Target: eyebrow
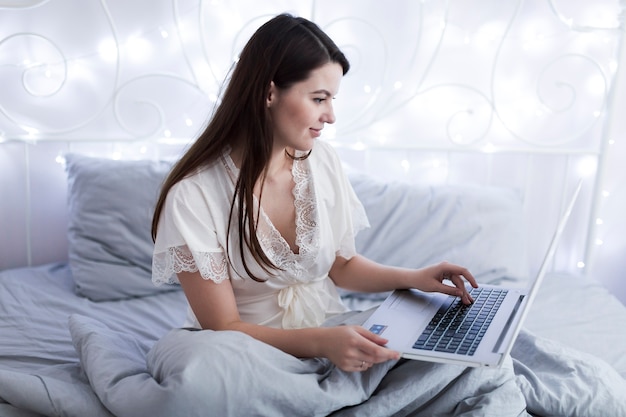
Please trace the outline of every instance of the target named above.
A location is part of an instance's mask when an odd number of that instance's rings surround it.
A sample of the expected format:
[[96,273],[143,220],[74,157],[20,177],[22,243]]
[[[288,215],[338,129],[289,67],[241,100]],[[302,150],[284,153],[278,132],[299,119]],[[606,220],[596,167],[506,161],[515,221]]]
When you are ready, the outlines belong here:
[[329,91],[324,89],[319,89],[321,90],[317,90],[310,93],[313,94],[323,94],[327,96],[328,97],[332,97],[332,95]]

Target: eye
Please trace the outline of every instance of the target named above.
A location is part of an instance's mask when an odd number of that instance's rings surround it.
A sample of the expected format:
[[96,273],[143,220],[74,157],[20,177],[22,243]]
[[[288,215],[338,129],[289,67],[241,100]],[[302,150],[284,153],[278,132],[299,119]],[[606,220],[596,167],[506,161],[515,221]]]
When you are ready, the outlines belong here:
[[325,98],[314,98],[313,100],[318,104],[320,104],[326,100]]

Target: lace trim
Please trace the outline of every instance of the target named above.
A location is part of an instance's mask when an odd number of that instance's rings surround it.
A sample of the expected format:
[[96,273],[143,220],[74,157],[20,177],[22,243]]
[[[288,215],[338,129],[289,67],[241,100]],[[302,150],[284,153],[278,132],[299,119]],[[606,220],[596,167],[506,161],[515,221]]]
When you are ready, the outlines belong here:
[[315,256],[319,242],[316,216],[317,214],[312,183],[306,167],[306,161],[293,161],[292,173],[295,185],[293,191],[296,214],[296,244],[299,249],[299,253],[295,254],[281,234],[274,226],[268,216],[261,210],[262,219],[265,227],[258,229],[260,243],[266,250],[268,255],[279,267],[292,273],[296,279],[303,275],[308,267],[315,261]]
[[[289,245],[261,208],[261,221],[257,231],[260,243],[265,249],[268,256],[281,268],[292,273],[296,278],[301,276],[305,271],[315,260],[315,254],[319,245],[317,218],[314,189],[308,168],[308,161],[293,161],[292,173],[295,185],[293,191],[296,214],[296,244],[300,250],[298,254],[293,253]],[[223,155],[223,162],[231,178],[235,183],[239,171],[230,157],[228,148]]]
[[296,212],[296,226],[297,230],[296,237],[296,244],[300,249],[301,257],[313,260],[312,254],[316,254],[319,244],[316,203],[314,188],[309,174],[304,161],[294,161],[293,174],[295,185],[293,190]]
[[199,272],[203,279],[219,283],[229,278],[228,263],[226,258],[223,252],[200,252],[190,251],[187,246],[170,247],[166,252],[162,252],[154,255],[152,265],[153,284],[160,285],[164,283],[171,284],[179,283],[176,274],[182,272]]

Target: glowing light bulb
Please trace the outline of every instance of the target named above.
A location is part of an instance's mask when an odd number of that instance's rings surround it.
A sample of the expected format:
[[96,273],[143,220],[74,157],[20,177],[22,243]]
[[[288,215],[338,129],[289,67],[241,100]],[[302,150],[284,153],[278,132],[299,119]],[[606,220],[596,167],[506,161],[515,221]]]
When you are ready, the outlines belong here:
[[118,50],[116,42],[112,39],[107,39],[99,43],[98,52],[101,57],[106,61],[113,61],[117,60]]
[[586,83],[588,91],[592,94],[600,95],[604,95],[606,87],[606,82],[603,76],[597,75],[588,78]]
[[483,151],[487,153],[491,153],[495,152],[496,148],[495,147],[492,143],[488,143],[483,147]]
[[125,46],[128,51],[129,55],[133,60],[138,61],[145,61],[152,51],[152,44],[145,39],[137,37],[133,37],[128,40]]
[[581,176],[587,177],[593,175],[596,171],[597,166],[597,162],[595,158],[591,157],[587,157],[579,162],[578,167],[578,171]]
[[353,149],[358,150],[364,150],[366,147],[364,143],[360,141],[357,141],[352,147]]

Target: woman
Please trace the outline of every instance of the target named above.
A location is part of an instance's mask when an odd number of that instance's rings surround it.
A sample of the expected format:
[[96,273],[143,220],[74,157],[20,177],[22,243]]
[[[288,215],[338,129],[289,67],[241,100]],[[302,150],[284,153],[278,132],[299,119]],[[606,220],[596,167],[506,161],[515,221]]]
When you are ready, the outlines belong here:
[[[241,331],[296,357],[326,357],[343,371],[364,371],[374,364],[398,358],[398,353],[384,347],[386,340],[358,326],[319,327],[328,317],[345,311],[334,286],[352,290],[376,292],[405,287],[458,295],[466,303],[473,301],[465,288],[463,277],[476,287],[473,276],[461,266],[444,263],[419,270],[408,270],[379,265],[354,253],[354,234],[367,224],[363,209],[342,172],[338,158],[327,144],[316,141],[326,123],[335,123],[332,100],[338,92],[341,79],[349,69],[349,63],[330,38],[314,24],[302,18],[280,15],[263,25],[244,48],[221,103],[205,131],[176,165],[164,184],[155,212],[152,233],[156,241],[154,279],[156,283],[171,282],[175,272],[191,307],[189,324],[204,329]],[[455,286],[441,283],[447,277]]]
[[[475,369],[417,361],[398,361],[400,354],[385,347],[386,340],[359,326],[359,317],[346,312],[335,287],[375,293],[405,287],[459,296],[465,304],[473,301],[464,284],[478,285],[467,269],[445,262],[414,271],[380,265],[355,253],[355,234],[368,224],[364,211],[342,171],[340,161],[330,146],[317,140],[325,124],[335,122],[332,102],[350,65],[331,39],[309,20],[280,14],[259,28],[243,49],[221,102],[206,129],[173,168],[163,186],[153,219],[152,234],[154,239],[153,280],[156,284],[180,282],[189,303],[188,326],[209,331],[197,332],[175,329],[157,343],[147,358],[155,380],[175,390],[155,388],[163,393],[159,403],[145,405],[159,415],[170,415],[180,405],[198,415],[331,415],[515,415],[595,415],[593,400],[577,405],[581,392],[594,392],[571,376],[570,367],[586,370],[588,360],[578,358],[522,332],[511,357],[498,369]],[[543,386],[541,358],[563,358],[563,376]],[[568,394],[575,410],[563,410],[561,399]],[[614,393],[615,408],[626,406]],[[620,390],[608,384],[606,392]],[[561,383],[562,389],[545,389]],[[553,401],[545,401],[553,391]]]

